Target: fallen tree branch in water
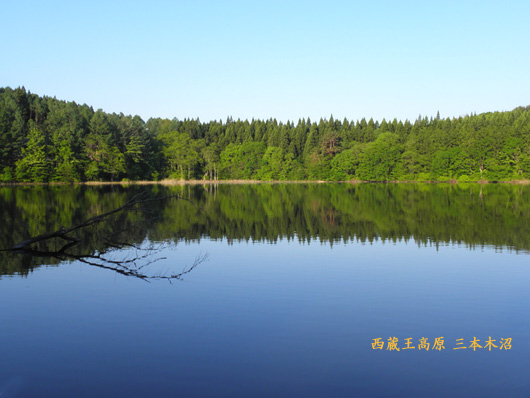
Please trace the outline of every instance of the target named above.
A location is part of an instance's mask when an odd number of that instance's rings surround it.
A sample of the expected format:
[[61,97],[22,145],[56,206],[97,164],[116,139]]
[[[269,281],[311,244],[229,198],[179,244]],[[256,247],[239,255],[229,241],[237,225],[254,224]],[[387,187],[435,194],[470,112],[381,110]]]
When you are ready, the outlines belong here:
[[[103,246],[89,251],[81,249],[81,253],[74,253],[71,249],[83,243],[83,240],[70,235],[74,232],[108,221],[111,217],[123,212],[142,210],[140,205],[151,202],[175,198],[192,202],[177,195],[172,195],[155,198],[150,198],[148,193],[144,192],[134,196],[123,205],[110,211],[90,218],[73,226],[66,228],[62,227],[55,231],[46,233],[25,239],[7,249],[0,250],[4,252],[11,252],[38,257],[52,258],[61,261],[79,261],[85,264],[113,271],[126,276],[132,276],[146,281],[164,279],[170,281],[177,279],[190,272],[199,264],[207,260],[208,254],[198,256],[192,265],[183,269],[181,273],[169,273],[147,274],[141,270],[156,262],[167,258],[161,257],[151,259],[153,255],[163,249],[165,244],[155,245],[151,243],[149,245],[137,244],[113,237],[121,233],[130,235],[128,229],[113,231],[100,239],[100,243],[105,242]],[[67,242],[54,251],[49,248],[58,238]]]
[[130,266],[124,264],[132,262],[134,263],[141,258],[121,262],[119,261],[112,261],[105,259],[101,256],[89,256],[88,258],[103,260],[103,263],[98,263],[93,261],[89,261],[86,257],[79,257],[75,259],[83,263],[100,268],[111,270],[123,275],[135,277],[149,282],[151,280],[167,280],[170,282],[174,280],[182,279],[182,276],[189,273],[198,265],[208,259],[209,256],[206,252],[206,254],[198,256],[195,260],[192,265],[186,268],[182,272],[175,274],[161,274],[147,275],[141,272],[140,269],[153,263],[160,260],[165,259],[165,257],[155,259],[137,268],[133,268]]
[[111,216],[120,212],[134,210],[138,209],[138,205],[146,202],[165,199],[175,197],[183,200],[187,200],[177,195],[173,195],[160,198],[148,198],[148,194],[145,192],[134,196],[122,206],[108,212],[95,216],[84,221],[83,222],[68,228],[61,227],[59,230],[49,233],[43,234],[23,240],[12,247],[2,251],[7,251],[28,250],[31,245],[43,241],[55,238],[60,238],[75,243],[79,243],[80,240],[70,236],[68,234],[79,229],[88,227],[107,220]]

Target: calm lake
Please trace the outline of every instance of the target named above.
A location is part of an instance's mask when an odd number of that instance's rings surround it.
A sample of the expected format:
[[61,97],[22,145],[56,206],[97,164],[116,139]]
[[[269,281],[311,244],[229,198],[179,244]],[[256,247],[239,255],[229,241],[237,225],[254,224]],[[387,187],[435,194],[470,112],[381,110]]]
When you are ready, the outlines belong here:
[[103,221],[70,233],[78,242],[53,239],[32,246],[42,255],[0,252],[0,397],[8,397],[448,397],[490,396],[529,397],[530,389],[530,186],[491,184],[258,184],[254,185],[136,186],[36,186],[0,187],[1,230],[0,248],[8,248],[27,238],[77,225],[89,218],[116,209],[131,200],[142,200],[135,209],[118,212]]

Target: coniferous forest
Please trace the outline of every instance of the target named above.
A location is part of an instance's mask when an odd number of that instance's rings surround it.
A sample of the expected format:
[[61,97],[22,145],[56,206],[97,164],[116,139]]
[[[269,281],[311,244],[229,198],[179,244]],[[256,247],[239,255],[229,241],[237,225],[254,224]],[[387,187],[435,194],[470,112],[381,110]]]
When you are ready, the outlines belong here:
[[530,178],[530,106],[517,108],[508,112],[494,112],[455,118],[421,117],[414,121],[337,120],[332,117],[318,120],[301,119],[296,122],[279,122],[275,119],[263,120],[232,120],[203,122],[191,119],[185,120],[152,118],[146,121],[137,116],[109,113],[88,106],[33,94],[23,88],[12,89],[0,87],[0,182],[50,182],[159,180],[163,179],[196,180],[251,179],[255,180],[404,181],[504,181]]

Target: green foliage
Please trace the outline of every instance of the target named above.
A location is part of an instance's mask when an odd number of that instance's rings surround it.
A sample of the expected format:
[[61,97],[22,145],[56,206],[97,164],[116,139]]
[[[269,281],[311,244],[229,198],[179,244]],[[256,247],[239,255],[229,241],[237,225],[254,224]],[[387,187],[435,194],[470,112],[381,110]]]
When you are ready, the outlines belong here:
[[204,161],[204,165],[205,175],[211,180],[218,180],[218,171],[220,160],[220,148],[218,144],[212,142],[212,144],[203,148],[201,154]]
[[228,120],[203,123],[193,119],[150,119],[145,123],[140,117],[106,113],[87,106],[32,94],[21,88],[2,88],[0,94],[0,181],[67,181],[171,178],[182,179],[253,179],[270,180],[303,179],[336,181],[354,179],[379,181],[398,180],[436,181],[459,179],[500,181],[530,178],[530,107],[451,119],[419,117],[415,122],[361,120],[356,122],[331,118],[312,122],[308,119],[283,123],[276,120]]
[[3,171],[1,175],[0,173],[0,182],[10,182],[14,181],[15,177],[13,171],[14,170],[10,167],[7,166],[3,168]]
[[79,172],[78,174],[77,168],[79,161],[76,159],[74,154],[68,143],[64,142],[56,149],[55,164],[55,171],[52,177],[53,181],[64,182],[73,182],[80,181]]
[[192,140],[187,133],[180,133],[175,131],[161,134],[158,138],[163,144],[163,154],[166,164],[166,172],[171,178],[186,179],[192,179],[195,175],[195,170],[199,165],[201,161],[200,152],[204,143],[197,140]]
[[361,157],[364,145],[356,145],[354,148],[346,150],[342,152],[336,156],[331,160],[331,179],[337,181],[343,181],[351,179],[355,177],[358,168],[360,164]]
[[110,146],[108,142],[109,139],[99,135],[91,134],[86,138],[86,154],[88,158],[88,164],[85,173],[86,177],[90,180],[108,180],[113,181],[125,172],[125,157],[116,146]]
[[[416,180],[419,182],[425,182],[432,181],[433,179],[430,174],[425,173],[421,173],[417,175]],[[413,178],[409,179],[411,180],[415,179]]]
[[382,134],[373,142],[367,145],[364,151],[362,152],[360,161],[361,165],[358,169],[358,175],[362,180],[383,181],[387,181],[397,179],[399,175],[399,169],[401,158],[402,146],[399,142],[399,138],[396,134],[387,132]]
[[28,136],[28,141],[26,145],[22,150],[21,158],[16,163],[16,177],[18,181],[29,182],[45,182],[48,180],[49,176],[50,163],[48,159],[48,147],[45,143],[45,138],[41,131],[32,128]]
[[462,175],[458,177],[457,181],[460,182],[469,182],[473,180],[469,177],[470,176],[465,175]]
[[286,154],[282,148],[276,147],[268,147],[265,152],[261,160],[261,166],[255,175],[255,178],[261,180],[286,180],[288,179],[293,168],[293,156],[290,152]]
[[265,152],[265,145],[260,142],[248,142],[239,145],[230,143],[220,155],[220,165],[222,178],[229,179],[251,179],[255,177],[255,174],[261,165],[261,160]]
[[431,171],[435,175],[439,175],[444,174],[451,178],[461,176],[471,169],[468,159],[463,150],[459,147],[455,147],[450,149],[437,151],[434,155]]

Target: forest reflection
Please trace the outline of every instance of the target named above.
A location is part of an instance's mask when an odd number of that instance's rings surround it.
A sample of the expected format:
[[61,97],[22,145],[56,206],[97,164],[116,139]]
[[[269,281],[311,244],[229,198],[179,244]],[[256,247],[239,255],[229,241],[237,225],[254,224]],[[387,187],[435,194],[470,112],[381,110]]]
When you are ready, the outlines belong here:
[[[303,242],[318,241],[328,243],[358,241],[368,243],[378,240],[395,242],[412,240],[418,245],[458,243],[471,248],[486,246],[526,252],[530,247],[530,186],[502,184],[272,184],[258,184],[222,185],[128,186],[113,185],[5,186],[0,187],[0,204],[3,226],[0,232],[0,248],[8,248],[29,237],[75,225],[89,218],[119,207],[139,193],[148,192],[150,198],[161,198],[142,204],[139,210],[117,214],[104,223],[77,232],[82,244],[73,249],[75,254],[95,252],[105,246],[109,236],[127,240],[130,244],[190,242],[205,239],[223,239],[230,243],[241,241],[262,241],[273,243],[280,239],[291,239]],[[26,274],[36,266],[56,264],[61,260],[2,252],[0,256],[0,275]]]

